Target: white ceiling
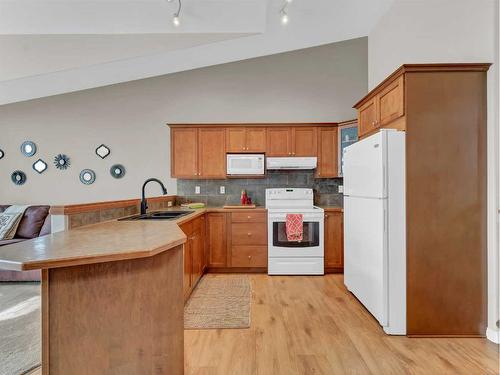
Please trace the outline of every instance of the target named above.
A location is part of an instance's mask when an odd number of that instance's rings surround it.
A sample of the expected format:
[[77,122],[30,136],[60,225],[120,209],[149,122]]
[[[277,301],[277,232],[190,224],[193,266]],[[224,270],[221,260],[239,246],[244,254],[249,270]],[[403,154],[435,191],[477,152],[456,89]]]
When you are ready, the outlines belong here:
[[388,9],[393,0],[294,0],[288,7],[290,22],[285,26],[280,24],[279,11],[285,0],[183,0],[180,27],[173,26],[171,20],[178,3],[164,0],[0,0],[0,104],[9,103],[96,87],[207,66],[272,54],[365,36]]

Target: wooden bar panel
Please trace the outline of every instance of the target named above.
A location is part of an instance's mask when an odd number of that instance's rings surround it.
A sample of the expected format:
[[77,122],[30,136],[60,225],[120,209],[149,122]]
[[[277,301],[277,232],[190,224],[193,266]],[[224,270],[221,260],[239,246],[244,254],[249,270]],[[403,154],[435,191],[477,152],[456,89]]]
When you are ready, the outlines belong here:
[[42,281],[43,363],[43,374],[57,375],[100,374],[183,374],[183,341],[182,246],[149,258],[119,261],[45,270]]
[[486,72],[435,72],[406,73],[407,158],[407,331],[409,335],[459,336],[484,336],[486,328],[487,284],[486,245]]

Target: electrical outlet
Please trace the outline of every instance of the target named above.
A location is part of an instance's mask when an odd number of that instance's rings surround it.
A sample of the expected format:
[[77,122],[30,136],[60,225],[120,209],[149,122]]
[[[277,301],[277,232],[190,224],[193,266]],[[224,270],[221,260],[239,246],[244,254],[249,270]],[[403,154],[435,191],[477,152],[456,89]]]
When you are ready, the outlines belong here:
[[343,193],[343,185],[339,185],[338,188],[338,193]]
[[200,194],[200,186],[195,186],[195,194]]
[[220,186],[220,194],[225,194],[225,186]]
[[173,206],[173,202],[172,201],[168,201],[167,203],[167,207],[172,207]]

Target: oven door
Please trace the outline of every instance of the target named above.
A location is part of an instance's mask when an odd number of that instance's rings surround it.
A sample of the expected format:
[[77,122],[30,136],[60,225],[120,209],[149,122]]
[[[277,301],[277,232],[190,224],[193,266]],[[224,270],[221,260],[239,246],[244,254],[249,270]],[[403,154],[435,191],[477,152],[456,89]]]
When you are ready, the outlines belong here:
[[286,213],[273,213],[268,216],[269,228],[268,232],[269,254],[270,257],[324,257],[324,214],[304,214],[303,221],[303,237],[302,241],[288,241],[286,233]]

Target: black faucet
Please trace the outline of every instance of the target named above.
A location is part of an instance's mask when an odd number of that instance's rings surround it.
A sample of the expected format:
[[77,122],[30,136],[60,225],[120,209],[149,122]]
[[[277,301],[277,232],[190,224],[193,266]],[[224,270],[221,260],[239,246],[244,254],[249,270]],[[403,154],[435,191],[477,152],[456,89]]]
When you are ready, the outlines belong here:
[[142,187],[142,188],[141,210],[140,211],[141,215],[147,214],[146,213],[148,207],[147,205],[147,201],[145,197],[145,188],[148,183],[153,181],[158,183],[161,187],[163,192],[163,195],[167,195],[167,190],[163,184],[159,179],[153,178],[148,178],[144,183]]

